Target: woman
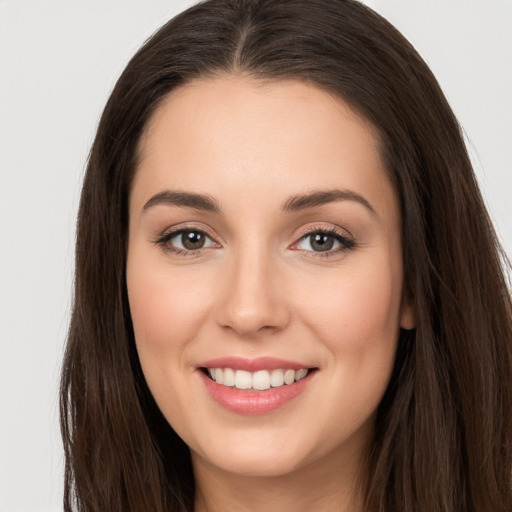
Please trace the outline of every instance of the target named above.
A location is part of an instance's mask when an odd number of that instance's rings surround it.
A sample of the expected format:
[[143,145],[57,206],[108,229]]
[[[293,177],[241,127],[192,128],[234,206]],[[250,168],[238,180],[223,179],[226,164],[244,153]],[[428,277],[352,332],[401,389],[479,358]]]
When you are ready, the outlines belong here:
[[433,76],[418,55],[391,25],[367,8],[351,0],[209,0],[182,13],[157,32],[134,57],[119,80],[104,111],[90,157],[78,218],[75,302],[63,372],[61,408],[66,460],[65,510],[109,510],[202,511],[233,510],[503,511],[512,509],[511,382],[512,313],[497,242],[475,181],[458,125]]

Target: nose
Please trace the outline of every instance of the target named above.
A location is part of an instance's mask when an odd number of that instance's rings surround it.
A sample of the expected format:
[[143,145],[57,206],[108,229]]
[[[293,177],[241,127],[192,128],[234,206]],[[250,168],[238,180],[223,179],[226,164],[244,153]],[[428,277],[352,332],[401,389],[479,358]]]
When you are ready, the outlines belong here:
[[286,327],[290,320],[290,312],[288,303],[285,297],[282,275],[276,265],[265,251],[258,251],[252,250],[233,258],[226,273],[220,302],[217,311],[217,322],[221,327],[231,329],[241,336],[249,337],[266,332],[279,331]]

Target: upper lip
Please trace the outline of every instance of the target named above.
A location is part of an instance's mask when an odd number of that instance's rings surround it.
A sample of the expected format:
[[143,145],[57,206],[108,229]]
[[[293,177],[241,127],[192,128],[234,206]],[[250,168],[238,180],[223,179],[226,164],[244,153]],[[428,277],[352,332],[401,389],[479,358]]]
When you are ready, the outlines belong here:
[[198,365],[198,368],[230,368],[236,370],[243,370],[253,372],[263,370],[286,369],[293,369],[295,370],[313,368],[312,367],[299,362],[266,356],[252,359],[249,359],[237,356],[228,356],[213,359],[202,362]]

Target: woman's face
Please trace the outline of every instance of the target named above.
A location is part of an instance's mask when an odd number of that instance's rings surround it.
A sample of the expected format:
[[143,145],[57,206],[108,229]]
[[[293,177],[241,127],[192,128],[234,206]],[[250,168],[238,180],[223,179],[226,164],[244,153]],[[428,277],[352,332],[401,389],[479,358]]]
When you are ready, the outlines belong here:
[[379,152],[378,139],[373,128],[344,103],[316,87],[299,82],[258,82],[248,77],[225,77],[191,83],[172,93],[152,116],[140,144],[140,160],[131,191],[127,284],[137,348],[146,381],[162,413],[191,449],[194,466],[247,475],[285,475],[316,463],[337,466],[357,463],[371,436],[376,410],[390,378],[400,325],[411,328],[412,312],[402,300],[403,278],[399,210],[396,194],[388,179]]

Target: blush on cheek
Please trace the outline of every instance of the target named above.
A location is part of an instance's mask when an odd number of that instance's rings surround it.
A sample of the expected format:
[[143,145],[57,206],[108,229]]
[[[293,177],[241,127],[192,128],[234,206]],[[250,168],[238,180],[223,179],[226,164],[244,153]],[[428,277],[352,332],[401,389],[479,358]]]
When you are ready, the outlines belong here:
[[145,353],[156,354],[160,357],[164,355],[172,338],[172,328],[180,324],[175,321],[177,314],[172,311],[163,294],[156,289],[151,277],[137,276],[132,275],[128,280],[128,295],[136,345],[141,363]]
[[364,345],[374,340],[385,338],[394,339],[398,334],[400,302],[395,299],[397,295],[393,281],[387,276],[370,275],[365,279],[355,278],[341,282],[336,286],[331,285],[328,300],[326,300],[325,294],[316,294],[309,298],[309,313],[310,323],[319,326],[324,326],[324,339],[330,339],[337,345],[345,345],[347,349],[363,349]]
[[360,322],[352,322],[353,327],[359,325],[363,331],[393,335],[398,332],[401,300],[401,284],[402,280],[400,270],[396,268],[397,262],[390,256],[387,260],[387,271],[383,273],[382,268],[386,268],[386,265],[381,264],[369,269],[363,279],[357,278],[348,285],[347,296],[353,298],[346,305],[348,317],[357,318]]
[[145,266],[138,265],[132,273],[128,275],[128,292],[130,307],[137,347],[148,346],[158,358],[168,355],[177,350],[178,346],[185,343],[196,335],[206,310],[208,301],[201,298],[207,295],[202,290],[190,285],[190,280],[176,272],[168,274],[160,272],[138,271]]

